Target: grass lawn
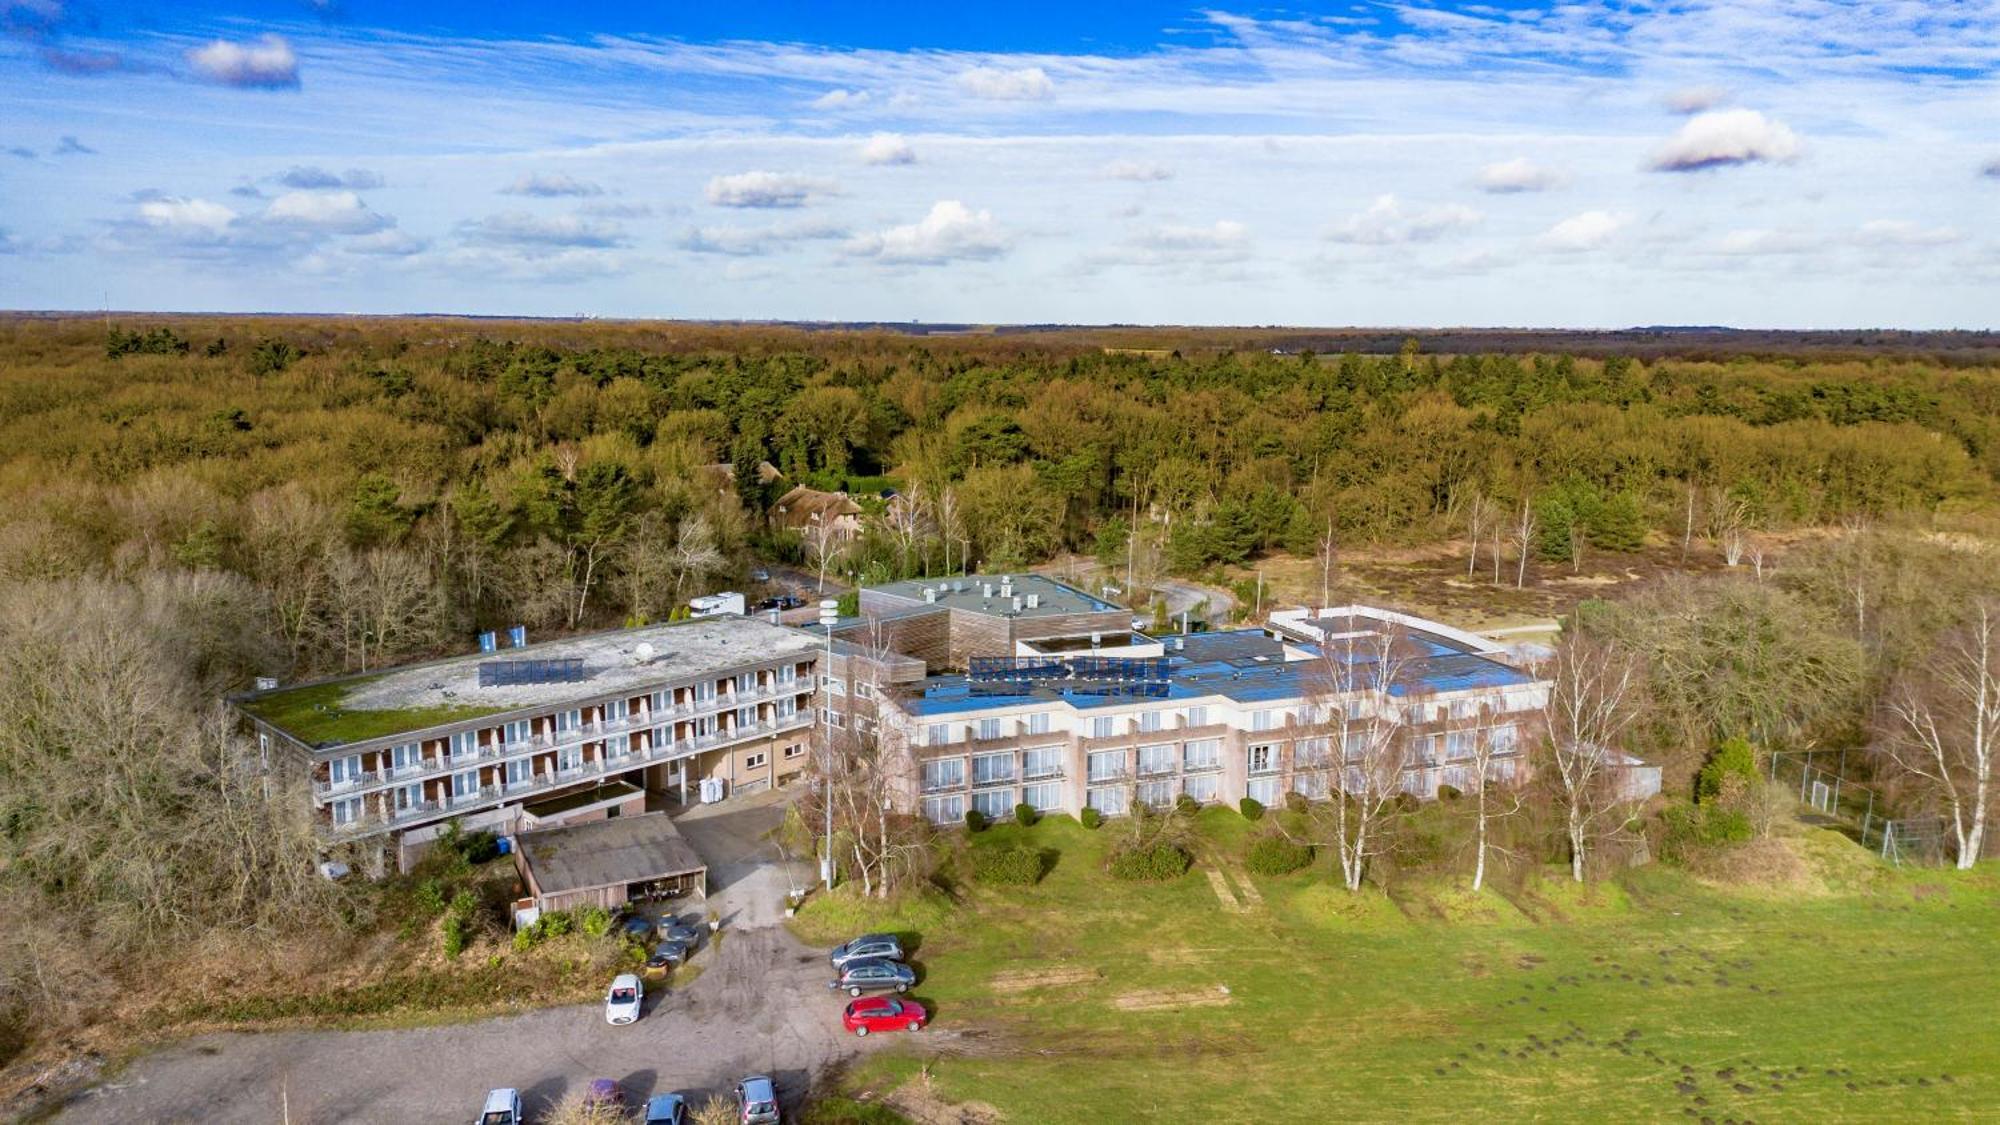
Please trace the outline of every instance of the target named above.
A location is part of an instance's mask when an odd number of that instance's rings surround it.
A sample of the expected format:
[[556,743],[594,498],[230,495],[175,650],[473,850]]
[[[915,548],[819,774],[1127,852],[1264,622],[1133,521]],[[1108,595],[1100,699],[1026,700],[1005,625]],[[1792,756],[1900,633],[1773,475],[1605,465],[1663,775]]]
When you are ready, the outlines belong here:
[[1014,1121],[1440,1119],[1478,1115],[1515,1120],[1848,1120],[1903,1115],[1991,1119],[2000,1109],[2000,881],[1991,872],[1892,871],[1830,832],[1789,839],[1814,874],[1805,887],[1718,888],[1665,865],[1630,871],[1614,883],[1583,890],[1554,878],[1483,896],[1444,882],[1348,896],[1322,861],[1292,877],[1249,878],[1235,862],[1245,826],[1232,810],[1201,813],[1208,853],[1225,858],[1166,885],[1119,884],[1101,872],[1113,825],[1092,833],[1066,817],[989,829],[974,847],[1022,841],[1061,852],[1052,872],[1035,888],[970,888],[957,908],[934,898],[881,913],[840,895],[808,903],[796,924],[816,942],[877,925],[917,932],[918,998],[934,1008],[939,1033],[900,1044],[850,1077],[857,1087],[889,1088],[929,1061],[932,1093],[952,1101],[987,1103]]
[[348,710],[342,706],[351,689],[369,681],[359,679],[304,686],[267,693],[242,704],[246,711],[309,744],[344,744],[495,713],[507,709],[487,706],[461,705],[375,710]]

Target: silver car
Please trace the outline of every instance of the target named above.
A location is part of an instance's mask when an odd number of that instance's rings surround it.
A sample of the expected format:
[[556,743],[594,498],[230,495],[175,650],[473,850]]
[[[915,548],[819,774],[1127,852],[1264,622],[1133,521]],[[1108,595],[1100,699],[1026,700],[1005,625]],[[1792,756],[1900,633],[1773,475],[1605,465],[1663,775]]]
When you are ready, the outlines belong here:
[[835,971],[843,968],[850,962],[867,959],[881,959],[900,961],[904,959],[904,951],[897,936],[893,934],[877,933],[861,936],[833,949],[830,954],[830,962]]
[[747,1077],[735,1087],[738,1104],[738,1121],[750,1125],[769,1125],[780,1121],[780,1109],[773,1080],[765,1075]]
[[916,974],[909,966],[900,962],[882,959],[854,960],[841,969],[836,977],[828,986],[833,989],[847,991],[851,996],[858,997],[865,992],[893,991],[899,993],[905,992],[916,983]]

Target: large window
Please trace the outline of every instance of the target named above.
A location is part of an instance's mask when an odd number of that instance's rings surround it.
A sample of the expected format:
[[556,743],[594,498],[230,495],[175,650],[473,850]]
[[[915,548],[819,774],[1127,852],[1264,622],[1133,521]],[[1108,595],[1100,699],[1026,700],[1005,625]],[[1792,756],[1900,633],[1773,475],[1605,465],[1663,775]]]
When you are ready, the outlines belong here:
[[581,728],[581,711],[573,709],[557,712],[556,717],[556,727],[558,734],[572,734]]
[[1130,793],[1122,785],[1088,790],[1087,805],[1104,816],[1117,816],[1126,814],[1129,810]]
[[609,723],[621,723],[629,716],[629,702],[623,698],[610,701],[604,705],[604,722]]
[[1014,803],[1014,790],[1009,787],[974,792],[971,797],[971,807],[990,819],[1002,819],[1011,814]]
[[962,758],[944,758],[923,762],[923,788],[927,791],[961,787],[965,782],[965,772],[966,760]]
[[1278,746],[1270,744],[1261,744],[1249,747],[1247,753],[1247,770],[1252,775],[1277,772],[1279,765]]
[[1331,764],[1330,743],[1327,738],[1319,737],[1299,740],[1294,746],[1294,768],[1299,769],[1323,769]]
[[1174,746],[1170,744],[1140,746],[1138,754],[1138,772],[1142,776],[1174,773],[1178,767]]
[[1274,720],[1274,711],[1267,709],[1260,709],[1252,712],[1250,730],[1255,731],[1267,731],[1273,729],[1276,724]]
[[927,797],[923,801],[925,817],[934,824],[942,825],[963,821],[965,809],[965,799],[963,795],[954,795]]
[[1186,711],[1186,726],[1191,727],[1199,727],[1208,725],[1209,720],[1208,713],[1209,709],[1206,705],[1189,706]]
[[1279,778],[1267,776],[1249,779],[1246,788],[1247,796],[1268,807],[1273,807],[1278,803],[1280,792]]
[[1026,733],[1035,734],[1047,733],[1051,728],[1051,721],[1050,714],[1046,712],[1039,712],[1028,715],[1026,719]]
[[1136,787],[1136,796],[1138,803],[1154,809],[1164,808],[1173,803],[1175,782],[1169,780],[1140,782]]
[[1062,803],[1062,785],[1055,783],[1024,786],[1022,790],[1022,801],[1032,806],[1039,812],[1060,811]]
[[518,746],[531,741],[530,723],[526,719],[507,722],[502,729],[502,735],[504,743],[509,746]]
[[363,807],[362,798],[356,797],[333,802],[331,807],[332,822],[336,825],[348,825],[354,823],[360,819]]
[[465,731],[452,734],[449,740],[451,758],[455,760],[470,758],[477,754],[477,733],[473,731]]
[[1139,729],[1143,732],[1157,732],[1163,728],[1163,712],[1156,710],[1148,710],[1140,713],[1138,717],[1139,721]]
[[1012,753],[979,754],[972,758],[972,775],[974,785],[989,785],[1011,783],[1014,778],[1015,757]]
[[455,800],[471,798],[478,793],[478,774],[476,770],[452,774],[452,796]]
[[1210,803],[1216,800],[1219,792],[1220,777],[1214,774],[1206,774],[1187,777],[1184,784],[1184,793],[1202,803]]
[[529,780],[531,763],[527,758],[509,760],[505,765],[505,779],[507,784],[511,786],[525,783]]
[[1497,753],[1510,752],[1516,748],[1518,741],[1518,728],[1514,723],[1495,725],[1490,729],[1489,736],[1493,750]]
[[336,787],[353,784],[359,781],[362,773],[360,755],[333,759],[329,763],[329,776],[331,784]]
[[1324,800],[1329,792],[1328,777],[1321,772],[1294,774],[1292,790],[1311,800]]
[[393,770],[400,771],[420,765],[422,760],[420,746],[416,743],[395,745],[391,751],[391,763]]
[[1468,730],[1452,730],[1445,735],[1445,756],[1447,760],[1461,760],[1471,756],[1473,752],[1476,732]]
[[1059,777],[1063,771],[1063,761],[1064,751],[1063,747],[1045,747],[1026,750],[1022,756],[1022,772],[1024,778]]
[[981,740],[993,740],[1003,737],[1001,719],[994,717],[987,717],[977,720],[977,738]]
[[1184,755],[1184,765],[1187,770],[1211,770],[1219,767],[1221,742],[1219,739],[1204,739],[1190,742],[1186,744]]
[[1112,716],[1096,716],[1091,719],[1091,737],[1098,738],[1104,738],[1113,737],[1116,733],[1116,718]]
[[1088,773],[1090,781],[1094,782],[1124,778],[1127,770],[1127,754],[1123,751],[1103,751],[1090,753],[1088,757]]
[[948,745],[953,741],[953,737],[955,724],[945,723],[935,723],[927,725],[925,745],[930,746]]

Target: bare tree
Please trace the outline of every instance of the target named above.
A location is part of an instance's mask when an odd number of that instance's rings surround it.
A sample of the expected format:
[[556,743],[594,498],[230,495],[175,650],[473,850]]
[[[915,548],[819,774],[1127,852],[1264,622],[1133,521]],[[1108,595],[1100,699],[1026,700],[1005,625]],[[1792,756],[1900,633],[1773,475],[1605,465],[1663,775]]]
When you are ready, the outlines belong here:
[[[943,573],[951,574],[951,545],[955,542],[966,543],[961,507],[954,487],[946,485],[939,491],[936,507],[936,519],[938,533],[943,543],[944,556]],[[965,557],[961,554],[961,569],[965,564]]]
[[2000,771],[2000,600],[1980,599],[1973,607],[1968,620],[1946,637],[1930,657],[1898,679],[1887,702],[1881,752],[1902,776],[1935,797],[1949,814],[1957,850],[1956,867],[1969,870],[1982,853],[1991,808],[1996,798],[1995,772]]
[[1335,518],[1329,514],[1324,534],[1319,538],[1317,553],[1321,571],[1322,583],[1320,606],[1323,610],[1331,605],[1331,580],[1337,567],[1337,542],[1335,534]]
[[675,602],[679,605],[690,582],[698,584],[704,579],[722,571],[728,560],[717,544],[709,519],[705,514],[696,513],[682,519],[676,530],[675,541],[669,556],[668,567],[673,576]]
[[1474,489],[1466,506],[1465,517],[1468,528],[1468,578],[1472,578],[1477,568],[1477,557],[1481,543],[1482,531],[1500,519],[1497,505],[1481,491]]
[[1574,880],[1583,881],[1587,854],[1617,809],[1615,772],[1624,755],[1618,745],[1639,716],[1641,681],[1637,662],[1616,648],[1577,630],[1560,642],[1549,673],[1552,685],[1548,706],[1551,776],[1558,804],[1562,808]]
[[880,621],[872,619],[864,638],[845,655],[846,690],[825,695],[826,715],[819,726],[822,745],[816,770],[820,780],[812,816],[817,824],[831,802],[836,848],[845,847],[853,875],[860,879],[864,896],[885,897],[928,872],[930,833],[921,818],[898,811],[894,797],[916,767],[906,738],[886,735],[878,720],[878,703],[887,687],[883,673],[893,653]]
[[1681,561],[1685,562],[1690,549],[1695,528],[1699,493],[1699,486],[1690,480],[1685,487],[1685,517],[1683,538],[1680,555]]
[[340,550],[331,560],[325,628],[349,667],[368,670],[372,654],[376,662],[438,641],[444,617],[440,593],[427,565],[409,552],[391,548],[379,548],[361,554]]
[[1495,725],[1496,715],[1489,706],[1482,705],[1475,714],[1464,720],[1461,730],[1467,756],[1465,765],[1467,786],[1473,798],[1475,823],[1473,891],[1479,892],[1483,886],[1489,852],[1495,849],[1490,838],[1491,822],[1517,813],[1523,807],[1516,756],[1520,746],[1517,728]]
[[1351,635],[1323,647],[1311,673],[1313,684],[1307,694],[1311,725],[1328,739],[1334,767],[1328,802],[1319,812],[1321,837],[1330,837],[1340,861],[1344,886],[1351,892],[1359,890],[1370,859],[1382,849],[1381,825],[1402,786],[1409,745],[1404,724],[1405,694],[1412,686],[1399,630],[1384,628],[1359,636]]
[[897,548],[899,560],[899,575],[910,574],[909,557],[929,532],[928,504],[920,483],[913,483],[889,502],[884,518],[884,524]]
[[1732,568],[1740,564],[1745,546],[1745,530],[1749,522],[1749,508],[1742,500],[1729,496],[1727,492],[1719,488],[1710,488],[1706,504],[1709,536],[1722,550],[1726,564]]
[[823,513],[814,513],[804,531],[804,541],[807,553],[817,572],[817,590],[823,594],[827,572],[848,552],[848,538],[840,529],[836,520],[824,517]]
[[1513,530],[1513,539],[1518,554],[1516,585],[1517,589],[1524,587],[1527,562],[1538,528],[1538,523],[1530,498],[1524,496]]

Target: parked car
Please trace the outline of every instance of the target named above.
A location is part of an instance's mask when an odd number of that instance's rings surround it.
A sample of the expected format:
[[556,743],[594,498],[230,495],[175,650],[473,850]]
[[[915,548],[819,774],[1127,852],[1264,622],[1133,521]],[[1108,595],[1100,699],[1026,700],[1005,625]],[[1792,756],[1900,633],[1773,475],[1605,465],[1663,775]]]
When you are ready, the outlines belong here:
[[615,1109],[624,1106],[624,1094],[621,1086],[613,1079],[601,1077],[592,1080],[583,1098],[583,1106],[585,1110]]
[[786,610],[800,608],[806,604],[803,598],[793,595],[781,595],[777,599],[779,609]]
[[887,997],[864,997],[851,1000],[846,1007],[843,1018],[843,1026],[857,1036],[864,1036],[875,1031],[907,1030],[913,1032],[920,1030],[928,1023],[928,1015],[925,1009],[915,1002]]
[[651,937],[654,931],[654,922],[642,915],[635,915],[624,920],[620,926],[620,931],[628,940],[644,941]]
[[648,1100],[643,1121],[645,1125],[684,1125],[687,1119],[686,1099],[681,1095],[676,1093],[654,1095]]
[[904,992],[916,982],[915,972],[907,965],[896,961],[877,959],[850,961],[829,984],[830,988],[847,991],[851,996],[859,997],[865,992],[891,991]]
[[904,954],[899,938],[895,934],[876,933],[863,935],[834,948],[829,954],[830,964],[838,970],[851,961],[867,959],[903,960]]
[[668,939],[657,944],[645,963],[645,968],[650,972],[663,972],[679,966],[686,960],[690,947],[687,943]]
[[667,915],[660,919],[657,928],[658,937],[665,941],[675,941],[683,943],[691,949],[698,945],[703,928],[695,921]]
[[779,1105],[773,1080],[767,1076],[758,1075],[745,1078],[735,1088],[738,1104],[738,1121],[747,1125],[770,1125],[781,1120]]
[[513,1088],[502,1088],[489,1091],[477,1125],[522,1125],[523,1120],[521,1099],[517,1090]]
[[756,582],[767,582],[771,580],[771,575],[768,569],[763,567],[756,567],[751,570],[750,575],[751,579]]
[[643,984],[639,976],[629,973],[623,973],[615,977],[607,992],[605,1002],[605,1017],[608,1023],[615,1025],[631,1024],[639,1018],[643,1002]]

